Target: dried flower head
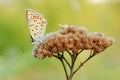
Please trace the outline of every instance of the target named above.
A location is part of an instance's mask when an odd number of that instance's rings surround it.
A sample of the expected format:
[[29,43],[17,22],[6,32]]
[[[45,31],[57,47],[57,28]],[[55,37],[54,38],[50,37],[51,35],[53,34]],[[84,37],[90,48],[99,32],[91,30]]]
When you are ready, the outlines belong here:
[[61,52],[64,52],[66,50],[70,50],[74,54],[78,53],[78,51],[82,49],[87,50],[92,50],[97,54],[101,52],[110,46],[114,43],[114,39],[112,38],[108,38],[103,35],[103,33],[98,32],[92,33],[88,33],[86,28],[81,27],[79,28],[80,27],[70,26],[64,25],[60,25],[62,29],[56,32],[45,35],[43,41],[38,43],[39,44],[36,44],[33,50],[33,56],[34,56],[41,59],[45,58],[46,56],[51,57],[54,55],[52,54],[57,54]]

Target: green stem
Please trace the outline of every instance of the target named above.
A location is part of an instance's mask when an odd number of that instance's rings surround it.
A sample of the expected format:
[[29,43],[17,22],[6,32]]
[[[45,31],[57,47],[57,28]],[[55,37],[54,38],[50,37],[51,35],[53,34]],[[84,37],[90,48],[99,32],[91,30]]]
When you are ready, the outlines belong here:
[[95,56],[95,53],[92,54],[92,55],[88,57],[85,61],[81,62],[81,63],[78,67],[73,73],[73,76],[85,63],[93,57]]
[[[78,56],[84,49],[81,50],[81,51],[75,54],[73,54],[69,51],[67,51],[71,57],[71,66],[70,64],[64,56],[64,55],[63,51],[62,54],[58,53],[57,55],[52,55],[55,57],[60,60],[64,69],[66,77],[66,80],[72,80],[73,77],[76,72],[89,60],[97,54],[95,53],[91,50],[90,54],[88,58],[82,62],[81,63],[78,67],[74,70],[76,60]],[[67,69],[65,65],[65,63],[69,66],[70,70],[70,75],[68,75]]]
[[65,64],[63,60],[63,53],[62,56],[59,52],[58,55],[53,55],[54,57],[61,61],[62,64],[65,72],[66,78],[68,80],[68,75],[67,70]]

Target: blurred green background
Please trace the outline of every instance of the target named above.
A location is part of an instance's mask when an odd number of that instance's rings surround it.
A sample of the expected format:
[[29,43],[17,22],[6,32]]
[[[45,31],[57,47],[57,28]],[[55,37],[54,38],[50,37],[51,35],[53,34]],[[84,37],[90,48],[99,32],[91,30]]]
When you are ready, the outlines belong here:
[[48,21],[46,32],[47,33],[59,30],[61,29],[56,25],[59,24],[64,24],[80,26],[84,26],[89,29],[87,30],[90,32],[103,32],[106,36],[111,37],[115,37],[116,41],[113,45],[103,52],[91,60],[83,67],[81,69],[74,78],[74,80],[120,80],[120,51],[119,53],[120,47],[120,0],[0,0],[0,80],[65,80],[65,76],[63,70],[63,69],[59,61],[58,61],[54,58],[49,59],[49,58],[42,60],[35,59],[31,54],[32,52],[33,45],[29,43],[30,39],[30,37],[26,20],[26,16],[25,11],[27,8],[31,8],[43,14]]

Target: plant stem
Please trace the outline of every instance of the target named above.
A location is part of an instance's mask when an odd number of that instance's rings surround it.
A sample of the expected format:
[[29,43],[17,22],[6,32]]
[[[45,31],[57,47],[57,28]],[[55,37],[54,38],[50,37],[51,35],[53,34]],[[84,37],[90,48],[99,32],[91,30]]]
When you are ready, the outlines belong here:
[[72,54],[71,57],[71,62],[72,60],[70,71],[71,69],[70,73],[69,80],[72,80],[72,78],[74,74],[74,67],[76,60],[78,56],[83,50],[83,48],[81,51],[76,54]]
[[66,78],[68,80],[68,76],[66,67],[63,60],[61,58],[60,60],[63,66],[65,72]]
[[[66,77],[66,80],[72,80],[73,77],[76,72],[89,60],[96,55],[95,53],[91,51],[89,57],[87,59],[80,63],[80,65],[74,70],[76,60],[78,56],[84,49],[81,50],[81,51],[75,54],[73,54],[69,51],[67,51],[69,54],[71,58],[71,66],[70,64],[64,56],[64,55],[63,51],[62,54],[58,53],[57,55],[52,55],[55,57],[60,60],[64,69]],[[65,62],[67,64],[70,69],[70,75],[68,75],[67,69],[65,65]]]
[[70,64],[64,56],[64,53],[62,52],[63,57],[62,55],[62,57],[64,61],[65,61],[69,68],[72,66]]
[[95,54],[92,54],[92,55],[88,57],[85,61],[81,62],[81,63],[78,67],[73,73],[73,75],[83,66],[86,62],[92,58]]
[[[61,61],[63,67],[65,72],[66,78],[66,80],[68,80],[68,75],[66,67],[64,62],[63,59],[64,56],[62,52],[62,55],[58,53],[58,55],[53,55],[54,57]],[[67,62],[66,61],[66,63],[67,63]]]

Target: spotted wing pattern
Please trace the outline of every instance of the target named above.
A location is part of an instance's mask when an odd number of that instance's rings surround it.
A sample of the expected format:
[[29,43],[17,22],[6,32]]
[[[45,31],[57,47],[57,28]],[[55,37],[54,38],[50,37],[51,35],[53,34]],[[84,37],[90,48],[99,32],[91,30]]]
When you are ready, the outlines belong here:
[[33,42],[35,42],[38,38],[39,37],[44,35],[47,23],[47,21],[44,17],[44,16],[34,10],[30,9],[27,9],[26,12],[26,16],[29,28],[30,34],[32,41]]

